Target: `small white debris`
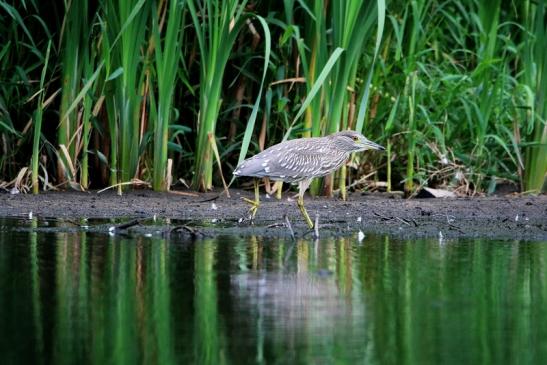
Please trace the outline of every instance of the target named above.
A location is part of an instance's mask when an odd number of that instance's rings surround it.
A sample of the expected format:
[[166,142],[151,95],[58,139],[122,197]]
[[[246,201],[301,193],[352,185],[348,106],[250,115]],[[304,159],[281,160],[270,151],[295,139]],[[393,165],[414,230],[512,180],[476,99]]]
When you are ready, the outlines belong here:
[[157,215],[155,213],[153,216],[153,220],[155,223],[157,219]]
[[441,155],[441,161],[440,159],[441,164],[446,165],[448,165],[449,161],[447,157],[445,155]]
[[215,218],[211,219],[212,224],[213,223],[215,223],[219,220]]
[[110,232],[114,232],[116,228],[114,226],[110,226],[112,227],[109,227],[108,231]]
[[439,233],[439,244],[444,244],[444,236],[440,230]]
[[287,200],[288,202],[292,202],[294,200],[292,198],[288,197]]
[[145,233],[144,236],[147,237],[152,237],[152,234],[150,233]]
[[10,192],[11,195],[15,195],[20,193],[19,189],[16,187],[15,187],[11,189]]
[[115,236],[114,232],[109,232],[109,236],[113,236],[111,237]]
[[243,222],[243,218],[239,218],[238,221],[238,223],[242,223]]
[[32,211],[28,213],[28,218],[31,219],[33,218],[33,212]]
[[217,210],[218,208],[216,204],[214,203],[211,204],[211,209],[213,210]]
[[519,221],[519,217],[518,213],[515,217],[515,222],[518,222]]
[[362,242],[365,237],[365,234],[360,230],[359,229],[358,236],[358,241],[361,242]]
[[265,195],[266,200],[267,199],[271,199],[271,197],[267,192]]
[[81,228],[85,230],[89,229],[89,226],[85,225],[81,226]]
[[357,219],[357,222],[361,222],[362,221],[362,217],[360,215]]

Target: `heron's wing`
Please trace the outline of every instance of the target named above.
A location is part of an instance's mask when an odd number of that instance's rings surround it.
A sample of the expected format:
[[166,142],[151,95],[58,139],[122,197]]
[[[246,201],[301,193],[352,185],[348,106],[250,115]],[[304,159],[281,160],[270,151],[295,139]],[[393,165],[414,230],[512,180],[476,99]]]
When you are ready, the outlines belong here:
[[297,181],[310,178],[315,176],[321,171],[323,164],[323,160],[325,157],[325,153],[322,149],[312,150],[302,147],[297,146],[296,148],[281,150],[274,154],[275,158],[271,159],[268,163],[271,164],[270,169],[269,176],[273,178],[288,181]]
[[269,177],[275,180],[281,180],[289,182],[294,182],[320,175],[324,168],[325,160],[331,159],[332,155],[331,150],[326,146],[321,146],[302,143],[302,140],[294,140],[273,146],[245,161],[234,171],[234,175],[244,176],[265,177]]

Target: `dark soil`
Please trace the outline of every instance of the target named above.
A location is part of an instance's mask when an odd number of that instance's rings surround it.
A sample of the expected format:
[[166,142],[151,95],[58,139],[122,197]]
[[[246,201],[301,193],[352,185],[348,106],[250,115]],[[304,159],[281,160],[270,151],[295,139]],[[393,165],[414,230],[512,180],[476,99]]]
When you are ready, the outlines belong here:
[[[547,241],[547,196],[525,197],[510,196],[481,198],[424,199],[402,199],[390,194],[367,195],[352,193],[347,201],[330,198],[306,196],[305,203],[312,219],[318,214],[320,236],[354,234],[360,230],[366,233],[384,233],[407,237],[440,237],[444,238],[475,237]],[[247,216],[248,206],[240,197],[253,197],[250,192],[235,189],[231,189],[231,199],[224,196],[212,201],[204,201],[219,195],[215,192],[190,196],[179,193],[160,193],[144,190],[131,191],[119,196],[112,192],[97,193],[65,192],[51,192],[38,195],[11,194],[0,194],[0,217],[27,217],[30,211],[35,217],[48,218],[122,218],[147,220],[155,215],[161,218],[180,219],[179,224],[196,226],[196,232],[207,235],[232,234],[243,235],[284,236],[290,233],[284,222],[287,215],[297,237],[306,235],[308,231],[294,200],[288,201],[289,193],[285,193],[283,200],[262,197],[262,203],[253,224],[241,219]],[[163,227],[168,231],[174,227]]]

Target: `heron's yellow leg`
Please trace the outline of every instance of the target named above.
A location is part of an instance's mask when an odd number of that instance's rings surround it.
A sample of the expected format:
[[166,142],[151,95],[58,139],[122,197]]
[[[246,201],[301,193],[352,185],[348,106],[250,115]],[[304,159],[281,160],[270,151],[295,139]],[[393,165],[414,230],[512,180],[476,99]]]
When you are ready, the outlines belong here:
[[275,184],[276,194],[276,198],[279,200],[283,199],[282,198],[282,190],[283,182],[281,181],[277,181]]
[[243,197],[242,199],[251,205],[249,212],[251,216],[251,219],[254,219],[255,216],[259,206],[260,206],[259,191],[259,187],[258,180],[254,178],[254,184],[255,200],[253,200]]
[[308,225],[310,229],[314,227],[314,225],[305,207],[304,206],[303,196],[299,195],[297,202],[298,206]]

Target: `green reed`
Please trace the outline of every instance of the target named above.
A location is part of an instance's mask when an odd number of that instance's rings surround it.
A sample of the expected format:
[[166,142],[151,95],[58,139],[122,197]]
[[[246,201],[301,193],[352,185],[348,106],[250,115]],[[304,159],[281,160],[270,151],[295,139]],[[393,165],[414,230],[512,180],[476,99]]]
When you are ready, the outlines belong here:
[[102,28],[102,49],[101,58],[105,64],[105,83],[104,90],[110,142],[110,152],[111,184],[129,181],[139,175],[139,162],[142,156],[141,145],[143,139],[142,132],[147,121],[142,119],[145,71],[144,62],[147,32],[150,14],[153,10],[152,3],[142,0],[134,0],[130,1],[120,0],[118,1],[102,1],[100,7],[105,16]]
[[65,146],[68,151],[68,157],[60,149],[58,153],[57,176],[60,183],[66,180],[74,181],[77,177],[72,175],[72,170],[78,158],[78,148],[82,137],[81,122],[79,115],[79,108],[73,108],[71,112],[67,112],[80,90],[83,73],[83,67],[89,62],[88,35],[90,31],[88,19],[88,5],[86,1],[66,1],[65,6],[65,16],[61,33],[62,85],[62,91],[59,111],[58,146]]
[[[86,2],[68,1],[62,4],[57,19],[46,20],[47,5],[36,1],[15,2],[0,1],[0,66],[0,182],[5,186],[32,160],[32,169],[41,157],[33,178],[77,188],[109,184],[130,183],[135,178],[150,183],[155,190],[167,190],[169,177],[192,179],[196,189],[208,190],[222,181],[213,177],[213,143],[218,151],[225,174],[251,152],[288,138],[325,135],[346,128],[361,130],[366,136],[390,147],[387,158],[372,153],[352,160],[356,170],[341,170],[336,181],[344,198],[346,181],[387,162],[388,172],[382,166],[374,177],[394,190],[405,189],[410,195],[423,186],[456,188],[468,194],[495,190],[498,183],[520,183],[523,191],[540,192],[545,182],[547,137],[545,91],[545,0],[524,2],[506,7],[504,1],[471,0],[364,2],[346,0],[334,2],[288,0],[283,2],[250,4],[246,1],[117,0],[100,2],[93,9]],[[40,83],[48,41],[57,37],[60,45],[51,45],[46,96]],[[328,195],[335,186],[334,180],[326,179],[322,188]],[[45,114],[35,106],[39,98],[52,111]],[[319,193],[322,182],[314,182],[310,191]],[[169,158],[176,169],[167,172]],[[257,117],[263,121],[261,127],[255,128]],[[384,8],[387,21],[384,32]]]
[[156,190],[169,190],[167,178],[167,160],[168,132],[173,113],[173,104],[174,100],[173,95],[175,90],[176,84],[173,79],[173,75],[176,75],[179,66],[180,50],[184,24],[184,16],[183,16],[185,1],[169,1],[169,3],[163,2],[167,16],[165,27],[165,33],[163,43],[161,40],[160,33],[159,14],[154,13],[153,26],[153,37],[155,45],[155,73],[158,92],[158,96],[156,116],[154,121],[153,158],[153,188]]
[[[52,35],[43,20],[38,17],[27,18],[24,7],[11,1],[0,1],[0,15],[2,20],[0,24],[0,181],[12,178],[24,167],[16,162],[21,160],[23,156],[28,162],[25,142],[29,140],[27,133],[34,130],[30,122],[38,109],[36,105],[37,96],[41,95],[39,84],[41,74],[44,70],[45,54]],[[36,9],[37,5],[35,1],[27,1],[27,9]]]
[[211,0],[200,2],[189,0],[188,6],[192,19],[199,49],[200,65],[199,111],[195,157],[193,185],[200,190],[208,190],[212,188],[212,171],[213,155],[208,134],[216,135],[216,127],[218,115],[222,101],[222,84],[224,73],[232,47],[239,31],[244,25],[243,12],[247,1],[232,0],[226,1]]
[[39,190],[38,176],[38,172],[40,156],[40,143],[42,131],[42,124],[44,108],[45,108],[44,102],[46,93],[45,86],[45,80],[48,69],[48,65],[50,57],[51,45],[51,41],[50,41],[47,48],[43,67],[40,79],[40,94],[39,92],[37,107],[33,119],[34,124],[33,137],[32,160],[31,159],[32,171],[32,189],[34,194],[38,194]]
[[547,49],[545,45],[547,41],[547,26],[545,20],[547,3],[543,0],[538,2],[526,1],[522,2],[522,14],[524,26],[522,47],[520,52],[522,72],[523,86],[526,95],[525,100],[526,112],[524,116],[527,121],[523,128],[531,138],[530,144],[526,150],[526,163],[524,181],[524,190],[535,192],[545,191],[547,187],[546,181],[547,167],[547,109],[546,105],[547,75]]

